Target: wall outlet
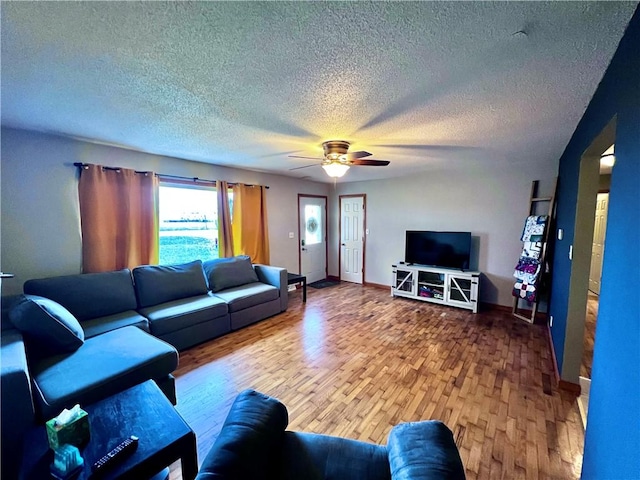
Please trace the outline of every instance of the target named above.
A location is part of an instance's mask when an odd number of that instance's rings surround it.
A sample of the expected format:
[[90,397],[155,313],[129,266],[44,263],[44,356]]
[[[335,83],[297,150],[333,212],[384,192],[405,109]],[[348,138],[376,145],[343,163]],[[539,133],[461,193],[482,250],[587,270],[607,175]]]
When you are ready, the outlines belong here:
[[552,327],[553,325],[553,317],[551,314],[550,319],[549,326]]
[[289,238],[292,239],[294,238],[294,232],[289,232]]

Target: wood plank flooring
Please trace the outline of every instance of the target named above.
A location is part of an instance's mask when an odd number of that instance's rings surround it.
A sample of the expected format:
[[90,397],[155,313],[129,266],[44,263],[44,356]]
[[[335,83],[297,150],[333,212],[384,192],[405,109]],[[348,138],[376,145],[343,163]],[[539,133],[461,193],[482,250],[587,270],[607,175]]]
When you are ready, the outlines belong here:
[[[177,409],[197,433],[200,464],[216,438],[236,394],[249,387],[279,398],[289,409],[289,429],[341,436],[385,445],[390,430],[396,423],[426,419],[441,419],[453,430],[468,478],[545,478],[568,479],[579,478],[583,451],[583,432],[575,398],[553,386],[550,354],[543,327],[515,320],[510,314],[492,311],[475,315],[467,311],[389,296],[389,290],[344,283],[337,286],[308,292],[307,304],[301,302],[301,291],[291,292],[289,308],[285,313],[181,353],[176,377],[178,401]],[[171,479],[179,479],[179,464],[172,465]]]
[[596,322],[598,314],[599,296],[589,291],[588,295],[586,316],[585,319],[585,326],[583,346],[583,353],[581,362],[580,375],[585,378],[591,378],[595,337]]

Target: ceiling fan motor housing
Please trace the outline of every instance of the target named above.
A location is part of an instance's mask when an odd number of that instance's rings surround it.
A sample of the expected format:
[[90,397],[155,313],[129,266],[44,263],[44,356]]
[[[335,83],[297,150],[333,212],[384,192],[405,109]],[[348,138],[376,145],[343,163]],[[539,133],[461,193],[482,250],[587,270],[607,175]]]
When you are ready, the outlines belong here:
[[346,154],[347,154],[350,143],[346,141],[342,140],[332,140],[323,142],[323,146],[325,161],[332,162],[338,161],[346,163],[347,159]]

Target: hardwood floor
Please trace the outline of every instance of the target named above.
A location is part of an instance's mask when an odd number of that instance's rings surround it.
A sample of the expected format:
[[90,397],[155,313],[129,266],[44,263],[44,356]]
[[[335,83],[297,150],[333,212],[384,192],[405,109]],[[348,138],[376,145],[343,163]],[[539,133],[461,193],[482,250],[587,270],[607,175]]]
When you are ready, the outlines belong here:
[[[308,291],[307,304],[302,303],[300,290],[290,294],[289,309],[285,313],[181,353],[177,377],[178,410],[197,433],[200,463],[214,442],[236,394],[249,387],[279,398],[289,409],[289,429],[326,434],[385,444],[389,431],[396,423],[426,419],[441,419],[452,429],[469,479],[480,478],[579,478],[583,451],[583,433],[575,398],[553,386],[550,354],[543,327],[515,320],[510,314],[492,311],[475,315],[467,311],[389,296],[389,290],[344,283],[335,287]],[[179,478],[179,464],[173,464],[171,478]]]
[[596,320],[598,315],[599,297],[595,294],[589,291],[588,295],[586,316],[585,321],[585,325],[583,349],[583,353],[581,363],[580,376],[591,379],[591,373],[593,358],[595,336]]

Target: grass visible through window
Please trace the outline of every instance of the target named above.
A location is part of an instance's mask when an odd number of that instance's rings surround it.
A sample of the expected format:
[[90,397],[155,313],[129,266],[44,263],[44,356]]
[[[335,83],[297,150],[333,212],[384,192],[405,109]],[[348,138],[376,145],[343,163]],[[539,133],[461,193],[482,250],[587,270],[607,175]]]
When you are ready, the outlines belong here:
[[186,186],[173,186],[160,185],[159,190],[159,224],[160,237],[159,260],[160,264],[173,264],[190,262],[199,259],[203,261],[219,257],[218,249],[217,200],[215,188],[210,188]]

